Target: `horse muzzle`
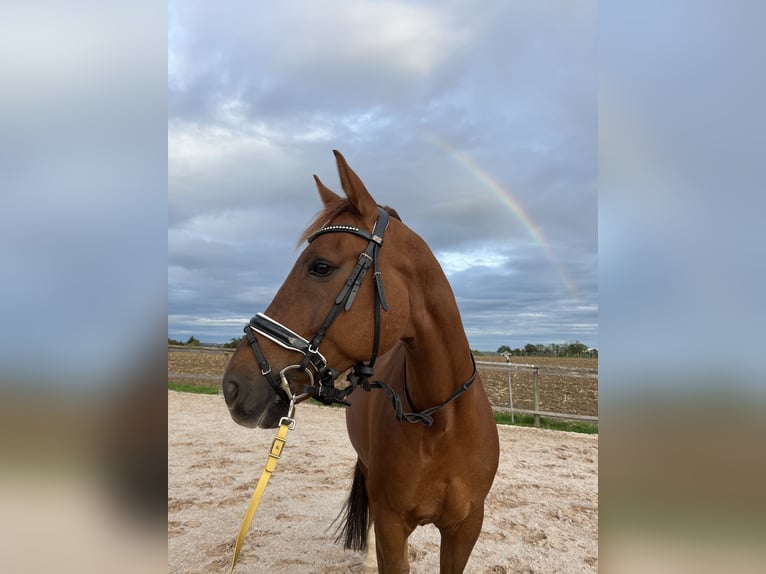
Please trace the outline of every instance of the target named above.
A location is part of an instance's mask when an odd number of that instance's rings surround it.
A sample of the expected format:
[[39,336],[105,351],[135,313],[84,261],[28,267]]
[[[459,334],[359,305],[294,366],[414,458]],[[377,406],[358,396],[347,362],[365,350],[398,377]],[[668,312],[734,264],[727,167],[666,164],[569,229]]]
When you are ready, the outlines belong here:
[[313,377],[310,371],[301,369],[300,365],[290,365],[279,372],[282,393],[277,393],[265,380],[261,381],[249,380],[227,372],[222,383],[222,388],[225,401],[233,420],[243,426],[251,428],[274,428],[278,426],[281,418],[290,416],[291,406],[309,397],[307,393],[294,394],[292,389],[299,384],[291,384],[289,377],[290,371],[299,371],[300,375],[308,377],[308,382],[313,385]]

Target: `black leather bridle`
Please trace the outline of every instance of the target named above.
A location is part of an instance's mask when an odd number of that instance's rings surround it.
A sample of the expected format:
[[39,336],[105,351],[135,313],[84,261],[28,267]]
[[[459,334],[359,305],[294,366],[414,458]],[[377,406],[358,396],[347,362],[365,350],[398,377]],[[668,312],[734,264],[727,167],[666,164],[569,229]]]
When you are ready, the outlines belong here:
[[[430,427],[433,422],[431,414],[461,396],[474,383],[477,369],[473,363],[473,373],[468,381],[462,385],[443,403],[417,413],[403,411],[400,396],[388,385],[380,381],[370,381],[378,353],[380,334],[380,310],[388,311],[379,265],[379,252],[383,244],[383,237],[389,222],[389,214],[379,206],[378,218],[371,233],[353,226],[341,225],[332,225],[319,229],[308,238],[308,243],[327,233],[349,233],[365,239],[368,243],[336,299],[333,306],[318,331],[310,341],[266,315],[259,312],[252,318],[244,331],[264,377],[277,394],[277,399],[289,404],[299,399],[310,396],[326,404],[337,403],[350,406],[345,398],[359,386],[368,391],[374,388],[382,388],[393,405],[398,421],[418,422]],[[358,362],[347,377],[350,385],[343,389],[335,389],[334,382],[340,374],[328,365],[326,359],[319,351],[319,347],[327,331],[342,310],[349,310],[370,267],[373,267],[374,293],[375,299],[373,307],[374,323],[374,335],[371,355],[367,363]],[[300,364],[288,366],[280,372],[278,381],[253,333],[258,333],[286,349],[301,353],[303,358]],[[292,369],[306,372],[313,384],[303,386],[303,393],[298,396],[294,395],[285,374]],[[308,368],[310,366],[315,370],[316,378]]]

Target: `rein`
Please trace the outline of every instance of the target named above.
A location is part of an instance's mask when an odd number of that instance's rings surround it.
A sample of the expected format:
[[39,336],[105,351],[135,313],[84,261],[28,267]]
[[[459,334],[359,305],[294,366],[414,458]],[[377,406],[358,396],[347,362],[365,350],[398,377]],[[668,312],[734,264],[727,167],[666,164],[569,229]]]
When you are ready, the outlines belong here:
[[[298,397],[312,396],[317,400],[326,404],[338,403],[348,407],[350,403],[344,399],[358,387],[366,391],[382,389],[392,404],[397,420],[423,424],[429,428],[433,423],[432,414],[449,404],[468,390],[476,379],[476,366],[472,355],[473,370],[469,380],[457,388],[448,399],[438,405],[416,412],[404,412],[400,396],[391,386],[381,381],[370,381],[378,353],[380,334],[380,310],[388,311],[379,264],[379,252],[383,244],[383,237],[389,223],[389,214],[379,206],[379,215],[371,233],[353,226],[333,225],[319,229],[308,238],[308,243],[327,233],[350,233],[368,241],[367,247],[360,254],[356,265],[336,298],[333,306],[318,331],[310,341],[261,312],[252,318],[244,331],[264,377],[277,394],[277,401],[288,403],[294,400],[285,373],[290,370],[298,370],[306,373],[312,378],[312,384],[303,386],[303,394]],[[328,366],[326,358],[319,352],[319,346],[329,328],[342,310],[348,311],[351,307],[363,280],[371,266],[373,270],[375,301],[373,306],[374,322],[374,336],[371,356],[367,363],[359,361],[347,376],[350,385],[343,389],[336,389],[333,384],[339,375],[338,371]],[[253,333],[260,334],[284,348],[301,353],[304,357],[300,365],[292,365],[281,371],[279,382],[272,371]],[[312,377],[309,365],[316,371],[316,378]]]
[[260,476],[241,524],[235,543],[232,561],[230,565],[229,574],[233,573],[238,557],[254,516],[272,473],[275,469],[286,441],[288,431],[295,429],[295,421],[293,417],[296,396],[290,402],[288,416],[281,419],[278,432],[272,443],[266,464]]

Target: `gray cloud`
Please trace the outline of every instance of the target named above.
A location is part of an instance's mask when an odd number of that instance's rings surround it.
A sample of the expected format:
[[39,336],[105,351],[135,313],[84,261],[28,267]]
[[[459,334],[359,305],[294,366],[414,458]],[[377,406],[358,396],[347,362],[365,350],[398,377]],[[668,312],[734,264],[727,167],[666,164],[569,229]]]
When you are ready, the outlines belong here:
[[202,340],[223,341],[240,334],[239,320],[265,308],[296,258],[295,239],[320,206],[311,177],[316,172],[330,188],[339,189],[331,148],[340,149],[379,202],[395,206],[407,224],[427,241],[449,272],[473,348],[493,350],[502,344],[577,340],[597,345],[596,224],[596,3],[567,8],[490,2],[481,4],[377,2],[263,5],[243,2],[226,8],[171,2],[169,44],[169,296],[169,336],[180,338],[193,334]]

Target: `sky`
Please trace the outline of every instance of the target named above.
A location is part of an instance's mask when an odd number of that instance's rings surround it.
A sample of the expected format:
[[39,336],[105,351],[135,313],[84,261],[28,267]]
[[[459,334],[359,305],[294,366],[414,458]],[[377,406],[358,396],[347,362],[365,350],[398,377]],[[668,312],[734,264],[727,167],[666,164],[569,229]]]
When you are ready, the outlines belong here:
[[396,208],[405,223],[427,241],[448,276],[458,303],[471,348],[494,352],[499,346],[579,342],[598,347],[597,186],[597,3],[503,2],[245,2],[224,3],[170,2],[168,16],[168,337],[184,340],[191,336],[212,344],[239,337],[250,316],[266,308],[299,255],[296,239],[321,207],[312,176],[316,173],[328,187],[341,192],[332,150],[339,149],[378,202]]

